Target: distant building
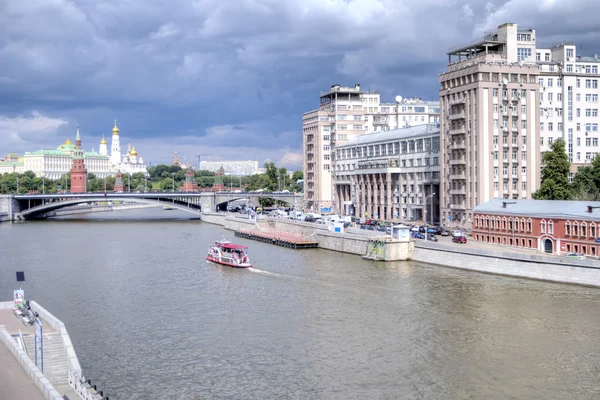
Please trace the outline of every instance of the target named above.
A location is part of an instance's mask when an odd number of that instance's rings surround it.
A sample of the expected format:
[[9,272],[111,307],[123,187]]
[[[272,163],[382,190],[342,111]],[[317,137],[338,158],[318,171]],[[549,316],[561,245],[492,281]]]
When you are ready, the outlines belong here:
[[433,222],[439,222],[440,142],[440,133],[439,124],[429,124],[358,136],[335,148],[334,183],[335,212],[346,215],[385,220],[397,219]]
[[222,167],[224,171],[224,175],[247,176],[257,174],[259,170],[259,165],[258,161],[254,160],[249,160],[245,161],[201,161],[199,167],[200,170],[206,170],[212,172],[216,172]]
[[334,199],[331,175],[332,167],[332,154],[336,147],[357,136],[413,126],[439,122],[439,102],[435,101],[428,102],[420,99],[406,99],[397,95],[395,103],[381,103],[380,93],[361,90],[361,86],[357,84],[352,87],[332,85],[329,91],[321,93],[319,108],[302,114],[303,125],[304,177],[306,182],[305,203],[309,211],[332,207]]
[[77,127],[76,140],[75,146],[72,153],[72,165],[70,170],[70,174],[71,184],[70,192],[75,193],[85,193],[87,190],[87,171],[84,160],[84,152],[81,147],[81,140],[80,136],[79,127]]
[[23,158],[15,153],[11,153],[5,156],[3,160],[0,160],[0,174],[9,173],[22,173],[25,171],[24,166]]
[[542,252],[558,254],[579,253],[589,256],[600,256],[600,202],[586,201],[524,200],[494,199],[475,207],[473,211],[473,223],[472,236],[476,240],[488,243],[534,249]]

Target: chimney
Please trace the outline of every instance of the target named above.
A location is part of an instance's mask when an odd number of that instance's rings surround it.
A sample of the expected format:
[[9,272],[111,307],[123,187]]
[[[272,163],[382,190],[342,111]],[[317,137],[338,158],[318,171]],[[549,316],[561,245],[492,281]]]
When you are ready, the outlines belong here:
[[503,208],[506,208],[507,203],[505,202],[503,202]]

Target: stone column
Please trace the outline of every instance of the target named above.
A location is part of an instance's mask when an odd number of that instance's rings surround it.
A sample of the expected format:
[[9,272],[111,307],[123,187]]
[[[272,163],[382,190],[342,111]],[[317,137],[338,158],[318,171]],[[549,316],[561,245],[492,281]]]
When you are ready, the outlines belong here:
[[372,185],[371,174],[365,174],[364,179],[365,177],[366,183],[366,195],[365,206],[366,214],[368,214],[368,218],[373,218],[372,213],[372,205],[371,201],[372,195]]
[[386,180],[387,186],[386,184],[387,192],[387,198],[386,200],[387,202],[386,206],[387,218],[391,220],[393,217],[393,204],[392,197],[393,199],[392,192],[393,188],[392,187],[392,176],[391,172],[388,171],[386,174]]

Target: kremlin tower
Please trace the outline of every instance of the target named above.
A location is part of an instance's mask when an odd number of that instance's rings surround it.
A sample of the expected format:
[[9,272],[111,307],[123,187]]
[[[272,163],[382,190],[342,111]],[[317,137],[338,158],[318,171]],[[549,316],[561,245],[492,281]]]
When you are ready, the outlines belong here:
[[121,154],[119,136],[119,130],[116,120],[114,122],[114,126],[112,130],[112,134],[111,155],[111,161],[113,165],[117,165],[121,164]]
[[114,189],[112,189],[116,192],[122,192],[124,191],[123,176],[121,172],[117,172],[115,182]]
[[85,166],[84,159],[84,153],[81,147],[81,141],[79,127],[77,128],[76,140],[72,155],[72,166],[70,171],[71,179],[71,193],[85,193],[87,190],[87,170]]

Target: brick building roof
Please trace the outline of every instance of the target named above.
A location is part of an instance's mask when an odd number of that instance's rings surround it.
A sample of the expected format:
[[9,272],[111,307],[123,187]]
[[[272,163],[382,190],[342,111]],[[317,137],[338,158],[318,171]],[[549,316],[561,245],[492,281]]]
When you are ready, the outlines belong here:
[[[570,201],[548,200],[522,200],[500,199],[493,199],[474,208],[474,213],[485,213],[497,215],[513,215],[543,218],[577,219],[600,220],[600,201]],[[592,210],[592,214],[587,211],[589,206],[598,208]],[[506,202],[506,207],[503,206]]]

